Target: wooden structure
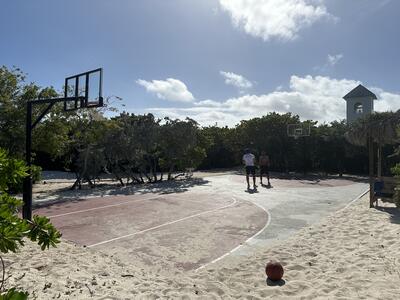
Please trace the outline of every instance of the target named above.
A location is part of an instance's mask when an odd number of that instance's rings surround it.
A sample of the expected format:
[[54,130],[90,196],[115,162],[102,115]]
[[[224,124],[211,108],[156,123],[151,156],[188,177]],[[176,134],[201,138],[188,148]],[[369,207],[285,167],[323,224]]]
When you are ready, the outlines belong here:
[[382,147],[379,143],[376,148],[377,166],[377,173],[375,177],[374,167],[375,165],[374,159],[375,157],[375,144],[372,137],[370,132],[368,139],[369,165],[369,173],[370,195],[370,208],[374,207],[374,203],[377,207],[379,199],[391,199],[395,191],[397,180],[393,177],[382,177]]
[[347,123],[349,128],[346,134],[346,139],[352,144],[360,146],[366,146],[368,150],[369,163],[370,207],[374,207],[374,203],[377,203],[377,199],[382,198],[389,198],[394,194],[395,179],[391,177],[382,177],[382,161],[383,157],[382,147],[386,145],[400,144],[400,139],[398,131],[400,123],[400,110],[396,112],[389,112],[373,114],[373,102],[377,99],[376,95],[361,85],[359,85],[343,97],[347,103]]

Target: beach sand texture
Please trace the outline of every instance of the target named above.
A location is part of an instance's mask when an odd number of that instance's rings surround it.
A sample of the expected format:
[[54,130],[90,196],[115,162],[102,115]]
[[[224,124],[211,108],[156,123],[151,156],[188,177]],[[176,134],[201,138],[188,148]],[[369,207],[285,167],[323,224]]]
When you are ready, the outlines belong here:
[[[158,274],[144,268],[135,267],[135,262],[125,260],[123,256],[109,256],[97,251],[76,246],[64,241],[55,249],[42,252],[28,243],[18,255],[10,254],[5,255],[7,271],[11,276],[7,281],[7,287],[16,286],[29,291],[33,299],[189,299],[197,298],[202,299],[399,299],[400,291],[400,212],[391,204],[382,204],[381,209],[369,209],[367,195],[347,208],[337,212],[310,227],[306,227],[282,243],[262,249],[254,247],[252,253],[246,256],[232,255],[198,272],[186,272],[168,271]],[[265,264],[271,259],[276,259],[282,262],[285,270],[284,281],[277,283],[268,282],[264,272]]]

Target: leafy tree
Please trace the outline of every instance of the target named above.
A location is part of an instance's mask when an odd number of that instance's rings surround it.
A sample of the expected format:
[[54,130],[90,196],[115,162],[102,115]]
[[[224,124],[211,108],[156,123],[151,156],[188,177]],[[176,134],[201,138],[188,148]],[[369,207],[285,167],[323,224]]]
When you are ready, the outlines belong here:
[[[24,245],[24,237],[36,243],[44,250],[50,246],[55,247],[61,235],[54,227],[46,217],[34,216],[32,221],[19,219],[18,212],[22,205],[22,201],[10,196],[7,192],[10,185],[14,185],[22,181],[27,174],[27,168],[23,162],[17,159],[10,158],[5,150],[0,148],[0,253],[16,252],[20,247]],[[2,276],[0,284],[0,299],[27,299],[27,293],[17,291],[13,288],[8,291],[4,290],[5,280],[5,266],[1,255],[0,259],[2,266]]]
[[199,167],[201,169],[224,168],[233,167],[238,165],[240,161],[237,154],[240,150],[237,145],[235,137],[235,130],[227,127],[208,126],[210,127],[205,127],[199,130],[199,135],[198,139],[201,146],[206,152],[205,157],[202,161]]
[[[190,167],[197,167],[201,161],[199,158],[204,158],[205,152],[198,148],[198,133],[197,135],[198,127],[198,122],[188,118],[184,121],[180,120],[173,120],[165,117],[165,123],[161,128],[161,139],[162,163],[162,167],[166,168],[168,173],[168,180],[173,180],[172,173],[177,170],[183,170]],[[193,157],[189,156],[192,154],[197,154]]]
[[110,120],[105,131],[104,139],[101,143],[103,146],[107,164],[107,170],[111,172],[123,185],[124,183],[123,179],[126,178],[126,183],[141,183],[145,182],[145,178],[150,182],[154,182],[158,181],[157,174],[159,170],[160,148],[159,147],[160,121],[154,118],[152,114],[143,115],[143,116],[131,114],[123,113],[118,116]]
[[72,188],[79,187],[80,189],[83,182],[88,182],[91,187],[94,187],[96,180],[105,167],[105,159],[101,143],[104,133],[105,119],[100,111],[96,110],[81,110],[68,118],[69,128],[68,138],[65,146],[66,148],[64,157],[67,168],[75,173],[77,178]]
[[[59,94],[52,88],[41,88],[33,83],[25,84],[25,74],[18,68],[9,69],[4,66],[0,68],[0,146],[6,149],[18,157],[22,157],[25,149],[25,132],[26,110],[26,104],[27,100],[55,97]],[[34,149],[43,149],[43,151],[49,151],[50,155],[55,151],[59,151],[57,147],[62,147],[62,140],[59,135],[60,130],[54,130],[54,123],[60,118],[61,107],[57,108],[46,119],[45,124],[40,126],[41,127],[34,131]],[[33,109],[33,118],[37,117],[46,105],[35,105]],[[46,137],[42,137],[45,133]],[[58,140],[58,144],[54,143]]]

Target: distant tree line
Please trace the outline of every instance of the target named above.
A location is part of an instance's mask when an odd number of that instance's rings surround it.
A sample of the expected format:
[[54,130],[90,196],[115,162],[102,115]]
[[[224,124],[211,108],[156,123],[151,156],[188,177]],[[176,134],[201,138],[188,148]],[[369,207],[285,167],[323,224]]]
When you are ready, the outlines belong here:
[[[242,121],[233,128],[212,126],[202,127],[194,120],[159,119],[151,114],[141,115],[118,113],[109,105],[103,109],[81,110],[67,113],[62,110],[62,106],[55,106],[42,122],[35,128],[33,135],[34,163],[46,169],[68,170],[76,173],[77,179],[74,186],[78,187],[84,182],[94,185],[100,174],[107,173],[124,185],[129,184],[170,180],[182,175],[187,168],[207,169],[236,167],[240,165],[244,148],[249,148],[257,155],[264,149],[269,155],[272,163],[271,170],[279,172],[310,172],[367,174],[368,161],[366,147],[359,143],[353,143],[346,135],[350,128],[342,121],[337,121],[327,124],[319,124],[315,121],[309,120],[305,122],[311,126],[311,135],[297,139],[287,136],[287,124],[301,124],[299,117],[290,113],[280,114],[272,112],[258,118]],[[33,83],[25,83],[25,74],[16,68],[10,69],[3,66],[0,70],[0,145],[16,158],[23,158],[24,153],[25,107],[26,100],[57,96],[58,92],[51,87],[42,88]],[[390,170],[398,159],[393,156],[397,145],[393,145],[383,145],[383,156],[390,157],[385,163],[384,170]],[[105,110],[114,110],[115,117],[108,118],[104,117]],[[34,113],[38,115],[43,107],[37,107]]]

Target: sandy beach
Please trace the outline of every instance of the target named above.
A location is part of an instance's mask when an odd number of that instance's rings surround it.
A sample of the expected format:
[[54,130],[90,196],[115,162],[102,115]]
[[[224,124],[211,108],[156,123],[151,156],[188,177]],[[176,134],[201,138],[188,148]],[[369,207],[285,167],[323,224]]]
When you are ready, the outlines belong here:
[[[92,249],[83,248],[64,241],[55,249],[42,252],[29,243],[18,255],[8,254],[5,257],[8,272],[11,276],[6,283],[8,287],[17,286],[30,292],[32,299],[155,299],[159,298],[180,299],[275,299],[396,299],[400,293],[400,212],[391,204],[381,204],[381,209],[369,209],[367,197],[365,196],[348,207],[333,214],[310,227],[304,228],[286,240],[273,246],[262,248],[254,246],[253,253],[245,256],[231,255],[199,271],[184,272],[176,271],[157,273],[142,267],[135,267],[135,262],[126,261],[121,257],[107,255]],[[264,273],[265,263],[271,259],[278,259],[285,267],[284,281],[274,283],[267,281]]]

